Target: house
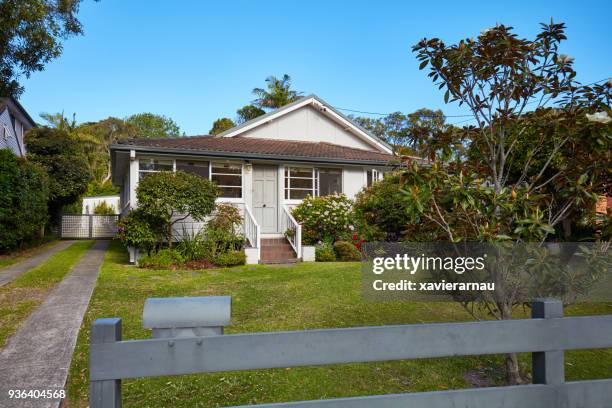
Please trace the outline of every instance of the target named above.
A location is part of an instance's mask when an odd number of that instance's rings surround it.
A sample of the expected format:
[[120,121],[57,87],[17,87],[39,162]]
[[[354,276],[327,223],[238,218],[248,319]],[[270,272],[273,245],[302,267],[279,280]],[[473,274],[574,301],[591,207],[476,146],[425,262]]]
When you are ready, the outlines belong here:
[[[244,231],[250,246],[247,250],[248,263],[273,260],[275,254],[292,254],[294,258],[307,260],[314,256],[313,251],[304,252],[301,246],[300,229],[289,210],[308,195],[321,196],[342,192],[352,199],[363,187],[371,184],[392,168],[395,158],[389,145],[369,133],[315,95],[309,95],[283,107],[228,130],[216,136],[198,136],[167,139],[140,139],[123,141],[111,146],[111,154],[113,182],[121,188],[121,212],[137,207],[136,188],[139,180],[149,172],[182,170],[208,178],[217,183],[220,190],[219,202],[233,203],[240,208],[244,219]],[[198,223],[189,222],[188,228],[199,228]],[[175,232],[179,235],[186,225],[181,225]],[[292,234],[284,234],[288,230],[292,230]]]
[[21,105],[19,102],[11,97],[0,97],[0,149],[10,149],[16,156],[24,157],[26,153],[24,139],[24,135],[26,131],[36,126],[36,124],[25,109]]

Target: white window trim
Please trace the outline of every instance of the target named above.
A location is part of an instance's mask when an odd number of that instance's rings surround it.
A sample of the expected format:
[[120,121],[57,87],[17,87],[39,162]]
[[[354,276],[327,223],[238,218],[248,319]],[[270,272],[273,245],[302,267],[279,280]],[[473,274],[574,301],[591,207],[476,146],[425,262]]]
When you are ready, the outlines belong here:
[[[341,178],[341,186],[342,194],[344,193],[345,179],[345,175],[344,168],[332,167],[315,167],[293,166],[288,166],[284,168],[283,175],[283,194],[282,196],[286,204],[300,204],[304,199],[299,199],[285,198],[286,190],[311,191],[311,196],[316,197],[320,197],[320,169],[335,169],[340,170]],[[311,189],[307,188],[296,188],[290,189],[290,179],[296,179],[313,180],[313,186]],[[304,177],[291,177],[290,175],[291,169],[305,169],[312,170],[312,178]],[[286,185],[287,181],[289,181],[289,185]],[[284,175],[286,171],[288,175]]]

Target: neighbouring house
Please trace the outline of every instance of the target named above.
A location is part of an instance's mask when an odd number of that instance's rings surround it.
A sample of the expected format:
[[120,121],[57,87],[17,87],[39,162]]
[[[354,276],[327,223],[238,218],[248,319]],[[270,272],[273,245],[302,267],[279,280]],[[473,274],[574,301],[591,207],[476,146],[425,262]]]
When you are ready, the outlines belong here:
[[24,141],[24,135],[26,131],[36,126],[36,123],[18,101],[11,97],[0,97],[0,149],[10,149],[16,156],[23,157],[26,155],[26,149]]
[[93,214],[96,208],[104,203],[106,205],[114,210],[115,214],[119,214],[120,210],[120,196],[116,195],[110,195],[108,196],[98,196],[84,197],[82,204],[82,214]]
[[[314,251],[303,252],[300,238],[300,228],[291,215],[290,209],[301,202],[307,195],[322,196],[341,192],[352,198],[364,187],[379,179],[397,163],[390,146],[354,123],[317,96],[311,94],[283,107],[235,127],[215,136],[197,136],[166,139],[138,139],[122,141],[111,146],[112,175],[114,184],[121,188],[121,212],[137,207],[136,188],[140,179],[150,172],[182,170],[208,178],[217,183],[221,192],[219,202],[233,203],[239,207],[244,217],[244,232],[250,246],[247,250],[248,263],[274,260],[274,254],[283,254],[283,261],[290,253],[294,259],[309,259],[314,257]],[[188,222],[177,227],[175,232],[179,235],[184,231],[200,228],[198,223]]]

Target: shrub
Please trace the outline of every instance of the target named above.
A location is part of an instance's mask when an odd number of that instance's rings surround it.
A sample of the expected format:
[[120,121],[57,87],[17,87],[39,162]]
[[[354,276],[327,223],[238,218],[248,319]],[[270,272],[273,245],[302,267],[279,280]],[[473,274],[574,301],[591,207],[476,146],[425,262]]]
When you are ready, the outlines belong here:
[[103,201],[96,205],[93,210],[93,214],[98,215],[112,215],[116,214],[116,213],[115,209],[104,201]]
[[166,248],[158,251],[144,256],[139,259],[138,263],[139,267],[146,268],[150,268],[167,269],[177,265],[185,264],[185,260],[179,252],[173,249]]
[[7,149],[1,149],[0,154],[0,250],[13,249],[33,240],[41,234],[48,217],[47,207],[48,193],[48,179],[43,169],[37,165],[17,157]]
[[140,208],[129,212],[126,216],[122,217],[118,224],[118,237],[125,245],[149,251],[156,246],[160,240],[161,232],[153,226],[159,225],[156,220],[148,216]]
[[246,255],[243,249],[238,251],[233,250],[219,254],[216,258],[213,259],[213,263],[218,266],[227,267],[235,266],[240,265],[244,265],[246,262]]
[[360,233],[366,241],[398,241],[402,239],[407,225],[410,221],[408,211],[409,201],[401,191],[401,181],[399,173],[387,174],[384,179],[375,183],[371,187],[364,189],[357,194],[354,207],[355,221]]
[[332,245],[328,243],[321,243],[315,247],[315,260],[318,262],[332,262],[336,261],[336,254]]
[[239,226],[242,221],[238,209],[231,205],[223,204],[218,206],[213,216],[208,222],[203,232],[205,239],[203,243],[204,257],[213,262],[221,254],[233,251],[239,251],[243,249],[246,240],[243,235],[237,233]]
[[183,231],[182,238],[176,247],[176,250],[182,255],[186,262],[204,259],[206,254],[206,250],[205,243],[206,239],[202,231],[194,234],[187,231]]
[[310,245],[320,242],[332,243],[337,239],[344,236],[348,233],[352,215],[351,206],[351,201],[343,194],[320,197],[306,197],[303,202],[294,208],[292,213],[296,220],[302,224],[302,239],[305,244]]
[[333,248],[336,254],[339,261],[361,261],[361,252],[356,248],[354,244],[344,241],[338,241],[334,243]]

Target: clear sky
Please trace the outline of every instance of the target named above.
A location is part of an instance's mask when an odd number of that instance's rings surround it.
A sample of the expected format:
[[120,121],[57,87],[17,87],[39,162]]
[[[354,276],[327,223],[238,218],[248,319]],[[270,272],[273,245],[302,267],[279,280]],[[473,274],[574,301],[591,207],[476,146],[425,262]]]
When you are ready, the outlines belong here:
[[419,68],[410,47],[423,37],[440,37],[447,43],[478,35],[481,30],[499,23],[514,26],[520,35],[533,39],[541,23],[553,19],[567,23],[567,39],[561,51],[574,57],[579,80],[587,83],[612,76],[612,1],[485,1],[481,2],[401,1],[288,1],[274,2],[103,0],[96,2],[85,0],[79,14],[86,34],[66,41],[63,55],[23,82],[26,90],[20,101],[36,120],[41,112],[63,112],[70,117],[74,111],[79,122],[103,119],[109,116],[123,117],[140,112],[160,113],[173,118],[188,135],[207,134],[215,118],[224,116],[235,117],[235,110],[252,100],[251,89],[256,86],[263,87],[266,76],[290,74],[297,90],[317,94],[333,106],[373,112],[412,111],[422,107],[439,108],[449,115],[464,113],[454,104],[445,105],[441,94]]

